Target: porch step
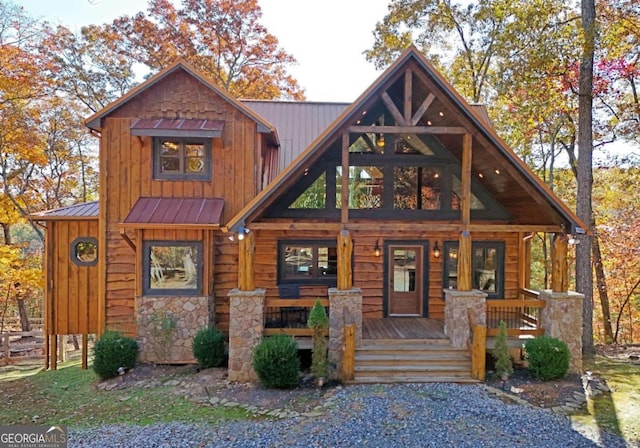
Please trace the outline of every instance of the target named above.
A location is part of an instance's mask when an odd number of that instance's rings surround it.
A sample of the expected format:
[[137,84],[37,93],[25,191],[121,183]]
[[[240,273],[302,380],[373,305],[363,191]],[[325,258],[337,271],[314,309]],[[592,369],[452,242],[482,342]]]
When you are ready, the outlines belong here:
[[368,339],[362,341],[361,346],[356,348],[355,359],[355,377],[352,383],[399,383],[422,382],[477,382],[471,376],[471,362],[469,350],[454,348],[448,339]]

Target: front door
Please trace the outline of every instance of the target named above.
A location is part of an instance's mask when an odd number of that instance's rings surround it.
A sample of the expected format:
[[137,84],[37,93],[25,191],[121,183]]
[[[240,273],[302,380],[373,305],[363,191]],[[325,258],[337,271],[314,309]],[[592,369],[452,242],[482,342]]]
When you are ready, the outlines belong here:
[[387,274],[388,294],[388,310],[389,316],[423,316],[422,306],[423,290],[423,245],[396,245],[390,244],[387,253],[389,258]]

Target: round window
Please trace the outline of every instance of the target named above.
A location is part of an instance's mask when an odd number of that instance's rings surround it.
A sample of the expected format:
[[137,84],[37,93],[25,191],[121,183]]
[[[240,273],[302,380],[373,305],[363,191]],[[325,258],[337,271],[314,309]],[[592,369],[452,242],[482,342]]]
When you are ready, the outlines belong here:
[[71,245],[71,258],[76,264],[86,266],[95,265],[98,260],[98,255],[97,238],[86,237],[84,238],[79,238],[73,241]]

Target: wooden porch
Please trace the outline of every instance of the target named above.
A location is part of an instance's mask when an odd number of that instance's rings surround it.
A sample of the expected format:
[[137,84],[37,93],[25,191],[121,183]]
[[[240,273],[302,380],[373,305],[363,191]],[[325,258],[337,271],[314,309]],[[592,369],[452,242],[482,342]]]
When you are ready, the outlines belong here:
[[394,318],[370,319],[363,319],[362,338],[365,339],[447,339],[444,330],[444,322],[439,320],[425,318],[407,317],[396,317]]

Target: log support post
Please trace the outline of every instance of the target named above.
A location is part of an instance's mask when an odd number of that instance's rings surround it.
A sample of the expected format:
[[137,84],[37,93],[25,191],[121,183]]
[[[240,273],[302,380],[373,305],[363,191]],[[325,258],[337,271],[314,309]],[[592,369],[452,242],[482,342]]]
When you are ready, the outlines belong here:
[[352,264],[351,264],[353,249],[352,239],[348,230],[344,229],[338,234],[337,249],[337,258],[338,256],[337,265],[338,272],[337,279],[337,290],[350,290],[353,285]]
[[568,292],[568,265],[567,261],[568,245],[568,236],[564,233],[556,233],[553,238],[552,255],[552,271],[551,288],[553,292]]
[[472,246],[471,235],[468,229],[470,222],[471,198],[471,182],[472,138],[471,134],[463,134],[462,172],[461,179],[461,203],[460,205],[462,230],[459,240],[457,278],[457,289],[460,291],[470,291],[472,287]]
[[255,289],[254,278],[254,264],[255,242],[254,232],[252,230],[251,232],[244,234],[244,238],[239,240],[239,258],[238,269],[239,267],[238,276],[239,276],[238,283],[239,291],[252,291]]

